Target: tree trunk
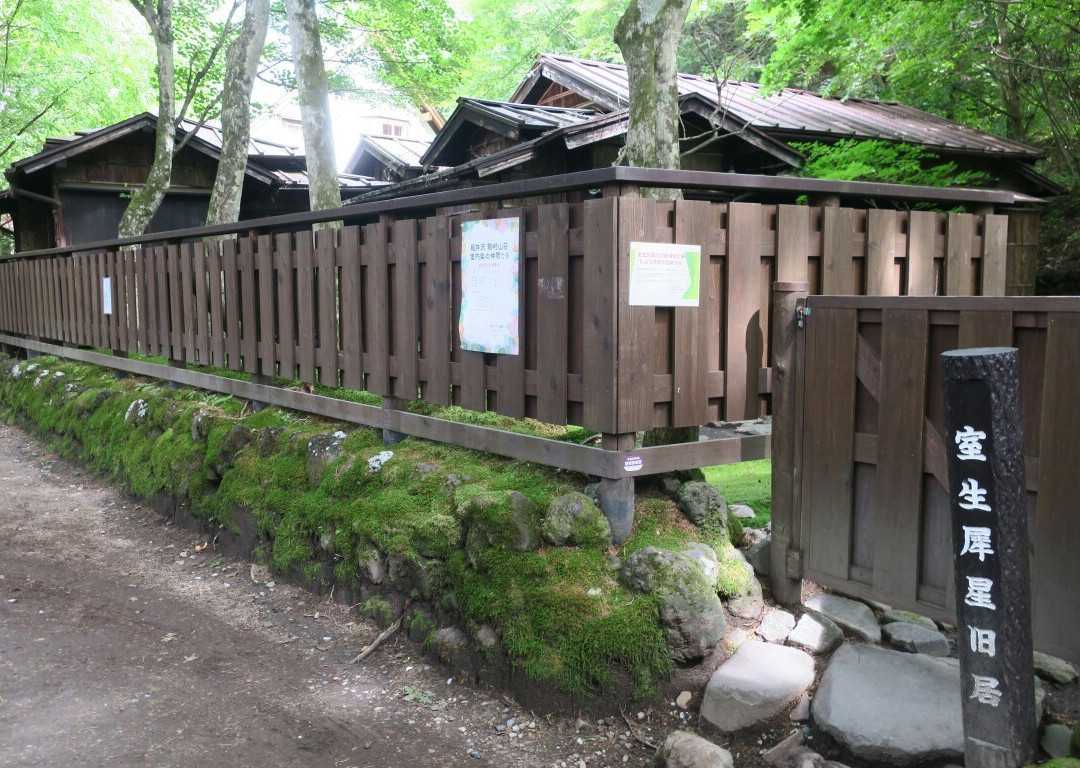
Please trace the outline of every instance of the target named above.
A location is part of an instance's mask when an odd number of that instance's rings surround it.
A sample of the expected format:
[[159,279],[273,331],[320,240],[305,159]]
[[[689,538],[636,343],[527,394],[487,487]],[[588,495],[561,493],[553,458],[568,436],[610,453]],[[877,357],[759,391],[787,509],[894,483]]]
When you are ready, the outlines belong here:
[[309,184],[310,208],[316,210],[339,207],[341,202],[329,109],[328,89],[316,14],[313,0],[285,0],[298,88]]
[[[627,67],[630,97],[629,126],[620,160],[628,166],[679,169],[679,114],[676,59],[677,45],[692,0],[632,0],[616,27],[614,39],[621,51]],[[682,196],[677,189],[643,189],[642,194],[656,199],[673,200]]]
[[206,225],[235,222],[239,219],[244,176],[247,162],[250,131],[250,98],[255,76],[265,42],[269,13],[269,0],[246,0],[244,21],[238,36],[230,45],[227,53],[225,79],[223,87],[221,123],[223,139],[219,162],[207,213]]
[[154,158],[147,180],[133,195],[118,225],[118,236],[125,237],[143,234],[160,206],[170,185],[175,138],[175,88],[173,12],[173,0],[157,0],[156,11],[154,0],[133,0],[133,4],[142,12],[150,27],[156,50],[159,99]]

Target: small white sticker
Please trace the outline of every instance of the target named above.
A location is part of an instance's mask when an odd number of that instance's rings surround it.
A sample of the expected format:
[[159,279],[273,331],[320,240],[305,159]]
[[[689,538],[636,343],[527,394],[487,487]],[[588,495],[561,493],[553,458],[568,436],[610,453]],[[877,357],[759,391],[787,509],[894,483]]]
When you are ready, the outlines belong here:
[[641,470],[643,466],[643,459],[639,456],[629,456],[624,461],[624,471],[629,472],[635,472]]
[[112,278],[105,275],[102,279],[102,305],[104,315],[113,315],[112,283]]

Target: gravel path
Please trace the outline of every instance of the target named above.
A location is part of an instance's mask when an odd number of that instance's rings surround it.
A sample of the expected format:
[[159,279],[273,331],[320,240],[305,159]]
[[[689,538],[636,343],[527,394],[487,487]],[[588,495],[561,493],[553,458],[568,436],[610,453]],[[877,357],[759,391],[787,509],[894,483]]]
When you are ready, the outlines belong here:
[[[370,766],[570,766],[648,766],[652,754],[635,741],[622,721],[579,723],[572,718],[541,719],[492,692],[462,685],[425,661],[414,644],[400,637],[387,642],[360,666],[347,663],[379,630],[352,616],[347,609],[290,586],[270,583],[268,573],[215,552],[202,536],[175,526],[74,465],[57,460],[20,429],[0,425],[0,766],[275,766],[335,768]],[[656,741],[679,722],[672,710],[630,713],[639,734]]]

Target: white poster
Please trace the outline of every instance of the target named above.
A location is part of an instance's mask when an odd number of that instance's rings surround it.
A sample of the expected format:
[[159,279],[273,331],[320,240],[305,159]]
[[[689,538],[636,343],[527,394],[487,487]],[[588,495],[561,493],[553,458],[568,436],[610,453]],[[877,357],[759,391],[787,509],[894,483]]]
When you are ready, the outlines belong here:
[[629,305],[636,306],[697,307],[699,303],[701,247],[696,245],[631,242],[629,260],[630,271],[629,288]]
[[462,222],[461,303],[459,322],[460,345],[462,350],[519,355],[520,221],[517,217]]
[[104,315],[113,315],[112,278],[106,276],[102,278],[102,304]]

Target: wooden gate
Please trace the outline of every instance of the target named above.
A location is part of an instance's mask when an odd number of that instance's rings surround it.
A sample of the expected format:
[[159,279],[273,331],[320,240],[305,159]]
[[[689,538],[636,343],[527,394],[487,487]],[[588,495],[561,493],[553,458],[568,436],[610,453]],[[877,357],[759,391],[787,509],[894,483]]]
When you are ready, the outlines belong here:
[[856,297],[815,296],[807,298],[796,342],[798,365],[791,416],[798,419],[802,435],[794,439],[794,487],[790,509],[777,507],[779,527],[790,532],[791,541],[783,555],[790,572],[842,592],[952,622],[954,609],[950,508],[947,486],[941,353],[952,349],[985,346],[1016,346],[1020,350],[1027,494],[1032,554],[1033,617],[1036,648],[1080,663],[1080,507],[1080,298]]

